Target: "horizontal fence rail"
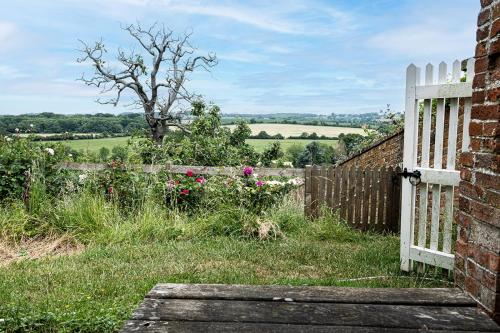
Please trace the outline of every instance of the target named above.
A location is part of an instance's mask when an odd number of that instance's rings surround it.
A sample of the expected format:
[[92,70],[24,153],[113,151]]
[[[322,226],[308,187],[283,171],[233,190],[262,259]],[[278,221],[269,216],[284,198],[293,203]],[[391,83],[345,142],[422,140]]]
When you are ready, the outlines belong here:
[[[154,165],[142,164],[140,165],[131,165],[124,167],[124,169],[139,170],[145,173],[152,173],[165,172],[175,174],[181,174],[185,173],[189,170],[193,171],[193,173],[203,175],[215,175],[238,176],[243,174],[243,167],[226,167],[222,166],[218,167],[200,166],[191,166],[167,164],[163,165]],[[254,173],[260,176],[280,176],[305,178],[305,169],[295,168],[261,168],[257,167],[252,169]],[[85,163],[64,162],[57,166],[61,169],[80,171],[98,171],[112,168],[111,166],[105,163]]]
[[401,168],[384,167],[379,169],[371,168],[362,169],[356,168],[325,166],[307,166],[305,170],[305,215],[315,218],[320,216],[321,210],[324,207],[338,212],[341,219],[345,221],[351,226],[361,230],[388,231],[398,232],[398,227],[400,208],[400,182],[397,174]]

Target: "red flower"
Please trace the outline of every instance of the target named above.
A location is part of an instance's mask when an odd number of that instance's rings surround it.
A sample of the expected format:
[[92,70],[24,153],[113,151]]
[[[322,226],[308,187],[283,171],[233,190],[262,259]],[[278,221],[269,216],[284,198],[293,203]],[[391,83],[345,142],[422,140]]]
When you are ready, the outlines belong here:
[[207,180],[203,177],[198,177],[196,180],[197,183],[204,184],[206,181]]
[[175,181],[175,185],[179,185],[179,181]]
[[194,174],[192,170],[189,170],[186,172],[186,176],[191,177],[193,177]]
[[185,189],[181,190],[181,195],[188,195],[189,193],[189,189]]
[[108,189],[108,193],[111,194],[113,193],[113,188],[111,185]]

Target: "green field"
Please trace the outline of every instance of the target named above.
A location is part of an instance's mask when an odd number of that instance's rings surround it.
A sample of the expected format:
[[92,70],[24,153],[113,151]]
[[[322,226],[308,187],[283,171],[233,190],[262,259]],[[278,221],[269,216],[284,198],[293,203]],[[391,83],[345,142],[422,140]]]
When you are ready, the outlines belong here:
[[[72,148],[76,150],[83,150],[93,152],[97,152],[102,147],[107,147],[109,150],[115,146],[123,146],[127,144],[129,137],[118,137],[114,138],[93,139],[77,140],[73,140],[63,141],[66,143]],[[248,139],[247,142],[253,146],[258,152],[262,152],[268,145],[277,140],[271,139]],[[279,140],[284,151],[289,147],[295,144],[299,144],[304,146],[314,140],[302,139],[293,140],[291,139],[286,139],[284,140]],[[338,140],[318,140],[319,142],[331,145],[336,145]]]

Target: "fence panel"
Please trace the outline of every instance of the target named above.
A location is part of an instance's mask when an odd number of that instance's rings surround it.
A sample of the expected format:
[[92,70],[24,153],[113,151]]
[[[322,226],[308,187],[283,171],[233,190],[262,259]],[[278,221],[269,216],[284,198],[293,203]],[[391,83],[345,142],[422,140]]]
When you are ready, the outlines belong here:
[[379,169],[368,168],[364,169],[341,167],[336,168],[323,166],[307,166],[305,173],[305,188],[306,192],[305,213],[308,217],[317,218],[320,214],[321,207],[326,207],[339,212],[340,218],[352,226],[361,230],[390,231],[398,232],[400,205],[400,186],[397,174],[401,168],[384,167]]

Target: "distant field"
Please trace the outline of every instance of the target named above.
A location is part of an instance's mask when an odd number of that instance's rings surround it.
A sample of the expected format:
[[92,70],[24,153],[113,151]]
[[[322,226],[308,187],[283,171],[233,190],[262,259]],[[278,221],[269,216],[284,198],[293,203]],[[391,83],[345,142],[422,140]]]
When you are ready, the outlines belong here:
[[[346,134],[351,133],[360,134],[364,135],[364,130],[361,128],[339,127],[327,126],[314,126],[310,125],[290,124],[249,124],[253,135],[257,134],[261,131],[266,131],[269,135],[274,135],[279,133],[286,137],[293,136],[298,136],[305,132],[310,134],[314,132],[321,136],[322,135],[330,137],[336,137],[342,133]],[[232,129],[237,125],[227,125],[227,127]]]
[[114,138],[89,139],[79,140],[68,140],[63,142],[67,144],[73,149],[78,150],[98,151],[102,147],[106,147],[111,150],[115,146],[123,146],[127,144],[127,140],[131,137],[118,137]]
[[[297,140],[289,139],[282,140],[266,139],[249,139],[245,141],[255,147],[256,151],[261,152],[274,141],[279,141],[281,145],[283,151],[286,151],[291,145],[297,144],[305,147],[308,144],[314,140],[302,139],[295,139]],[[333,146],[336,146],[338,141],[336,140],[317,140],[318,142],[326,144]]]
[[[92,152],[97,152],[102,147],[106,147],[111,150],[115,146],[125,146],[129,137],[118,137],[116,138],[88,139],[82,140],[68,140],[63,142],[76,150],[84,150]],[[277,140],[269,139],[250,139],[246,141],[253,146],[258,152],[262,152],[268,145]],[[300,139],[294,140],[288,139],[283,140],[278,140],[281,144],[281,146],[284,151],[292,145],[297,144],[304,146],[314,140]],[[319,140],[319,142],[335,146],[337,144],[337,140]]]

